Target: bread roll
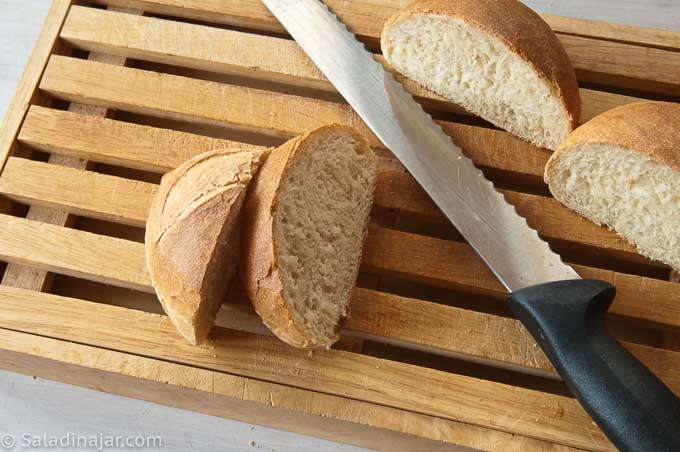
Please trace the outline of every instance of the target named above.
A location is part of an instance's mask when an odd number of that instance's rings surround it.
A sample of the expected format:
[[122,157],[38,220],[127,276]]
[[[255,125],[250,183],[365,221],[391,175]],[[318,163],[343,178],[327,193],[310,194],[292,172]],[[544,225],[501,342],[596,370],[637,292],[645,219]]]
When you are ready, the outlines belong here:
[[499,127],[540,147],[555,150],[576,126],[580,118],[580,100],[576,77],[568,57],[557,37],[546,23],[535,13],[517,0],[419,0],[409,5],[390,19],[384,26],[381,43],[385,59],[399,72]]
[[295,139],[272,151],[253,181],[245,205],[242,267],[241,271],[244,287],[256,310],[264,322],[280,339],[296,347],[328,347],[338,339],[340,326],[347,314],[351,295],[357,276],[376,179],[376,160],[366,141],[351,128],[337,125],[322,127]]
[[204,341],[213,323],[215,315],[224,298],[230,282],[236,271],[239,255],[240,213],[249,183],[263,155],[260,151],[233,151],[219,150],[205,153],[190,160],[164,176],[150,209],[145,236],[145,245],[147,264],[156,293],[165,311],[181,335],[194,345]]
[[548,162],[545,172],[545,179],[557,200],[598,224],[605,224],[637,247],[641,254],[669,265],[680,271],[680,104],[657,102],[640,102],[616,108],[593,119],[573,132]]

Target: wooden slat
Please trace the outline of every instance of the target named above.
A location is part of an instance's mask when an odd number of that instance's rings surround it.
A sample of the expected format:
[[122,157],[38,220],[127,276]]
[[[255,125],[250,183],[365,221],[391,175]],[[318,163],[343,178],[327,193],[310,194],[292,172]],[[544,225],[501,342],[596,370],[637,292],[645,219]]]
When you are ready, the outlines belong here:
[[542,16],[555,32],[592,37],[633,44],[680,50],[680,33],[672,31],[620,24],[591,20],[544,14]]
[[[53,279],[47,272],[39,272],[34,269],[13,265],[9,265],[5,271],[2,280],[2,284],[40,291],[49,290]],[[32,220],[61,225],[71,225],[76,218],[63,211],[54,210],[40,206],[31,206],[26,217]],[[52,155],[48,158],[50,163],[78,169],[87,169],[89,165],[87,161],[64,155]],[[70,104],[69,111],[90,115],[105,117],[108,112],[105,108],[90,105]],[[126,60],[122,56],[94,53],[90,53],[88,60],[115,65],[124,65]],[[121,13],[138,14],[142,13],[135,10],[119,9]]]
[[164,173],[178,166],[190,158],[208,150],[218,149],[259,148],[250,144],[214,138],[166,129],[162,129],[96,117],[76,114],[69,112],[49,109],[32,105],[17,139],[24,144],[46,152],[58,154],[151,172]]
[[[519,214],[527,219],[531,227],[537,229],[542,237],[601,248],[610,255],[638,262],[651,262],[638,254],[633,246],[606,228],[598,226],[568,209],[552,198],[534,195],[508,190],[500,190],[511,204],[515,206]],[[421,216],[427,220],[447,224],[447,219],[413,178],[406,173],[400,172],[382,173],[375,191],[375,204],[412,215]]]
[[457,446],[486,451],[503,450],[518,452],[530,450],[540,452],[576,452],[571,448],[521,436],[364,402],[223,373],[65,341],[0,329],[0,365],[3,369],[179,408],[285,430],[369,448],[421,452],[456,450]]
[[[162,173],[178,165],[189,157],[209,149],[221,148],[257,147],[249,144],[223,140],[213,140],[201,136],[104,119],[88,117],[34,106],[30,109],[18,138],[23,144],[49,152],[74,156],[116,165]],[[539,149],[501,131],[453,123],[445,123],[444,129],[478,165],[509,171],[537,179],[542,178],[543,168],[550,155],[550,151]],[[296,129],[304,129],[311,119],[306,116]],[[297,107],[293,98],[289,108]]]
[[[668,94],[680,92],[680,53],[661,49],[656,49],[586,37],[559,34],[558,36],[582,80],[593,81],[623,87],[630,87]],[[204,0],[192,2],[189,7],[178,0],[97,0],[104,4],[144,5],[146,10],[182,17],[191,17],[211,21],[265,30],[284,31],[281,27],[258,0]],[[332,0],[326,3],[354,33],[370,38],[374,42],[379,38],[385,20],[408,1],[396,0],[385,2],[370,0],[358,2],[348,2],[341,0]],[[604,77],[605,73],[614,77]]]
[[252,378],[262,379],[305,389],[432,415],[448,419],[516,433],[572,446],[598,450],[612,450],[612,446],[574,399],[380,359],[336,350],[315,351],[310,358],[307,351],[294,349],[273,338],[218,329],[212,334],[209,346],[197,347],[189,345],[179,337],[166,317],[117,307],[2,287],[1,294],[0,327],[67,340]]
[[[401,232],[382,228],[372,227],[364,250],[363,265],[368,269],[434,285],[459,289],[495,297],[506,297],[506,291],[488,268],[470,246],[464,243],[450,241]],[[617,297],[609,311],[614,314],[643,319],[661,324],[680,326],[680,294],[676,285],[671,282],[620,273],[578,265],[573,265],[581,277],[609,281],[617,287]],[[654,300],[652,306],[650,302],[652,295]]]
[[[194,0],[188,4],[179,0],[94,0],[98,3],[112,5],[142,5],[150,11],[173,16],[199,19],[210,22],[249,27],[266,30],[284,32],[282,28],[263,6],[255,0]],[[680,49],[680,35],[676,32],[574,18],[543,14],[543,18],[557,33],[578,34],[596,38],[616,40],[655,46]],[[379,37],[384,21],[402,7],[412,0],[356,1],[353,8],[341,0],[327,0],[327,4],[339,15],[352,31],[363,36]]]
[[10,157],[0,178],[0,192],[16,201],[56,209],[73,214],[87,216],[134,226],[144,227],[152,198],[159,187],[155,184],[101,174],[77,168],[73,168],[28,160],[14,157]]
[[[355,289],[351,307],[351,314],[345,325],[347,330],[364,334],[378,341],[390,343],[406,348],[419,349],[427,353],[433,353],[476,361],[494,361],[493,365],[557,379],[557,374],[547,358],[520,322],[516,320],[492,315],[364,289]],[[680,375],[677,371],[680,360],[680,352],[653,348],[633,343],[624,343],[625,347],[661,378],[680,397]]]
[[[148,17],[140,17],[83,7],[73,7],[60,34],[61,38],[81,49],[110,53],[127,57],[281,83],[331,92],[336,92],[334,88],[294,41]],[[582,118],[584,122],[611,108],[636,101],[636,98],[586,89],[581,89],[581,95],[584,106]],[[461,108],[404,77],[397,77],[417,99],[426,105],[441,110],[465,113]],[[378,60],[386,64],[379,55]]]
[[[0,192],[14,200],[28,204],[45,206],[76,214],[139,227],[144,227],[152,197],[157,189],[157,185],[78,169],[64,168],[50,164],[12,157],[8,161],[6,169],[0,177]],[[608,255],[635,262],[649,262],[636,253],[633,247],[610,231],[582,218],[558,203],[554,199],[507,190],[503,190],[504,195],[542,236],[549,240],[558,240],[597,248]],[[391,171],[392,167],[401,167],[390,159],[381,159],[381,171],[378,178],[374,201],[377,206],[416,216],[431,221],[448,224],[447,220],[413,178],[404,171]]]
[[143,244],[85,232],[74,229],[19,218],[1,214],[2,233],[0,239],[0,259],[11,263],[33,267],[41,270],[63,274],[147,292],[153,293],[146,267]]
[[[355,294],[353,312],[360,313],[349,320],[348,328],[375,337],[381,337],[437,349],[448,353],[469,355],[534,373],[551,375],[552,370],[533,343],[517,322],[499,319],[494,316],[397,297],[372,291],[360,290]],[[60,273],[149,292],[154,292],[145,265],[143,244],[0,215],[0,258],[6,261],[24,263]],[[427,269],[434,283],[467,287],[470,291],[479,291],[475,284],[496,296],[506,296],[497,282],[468,245],[440,240],[420,242],[409,234],[372,227],[364,254],[364,266],[375,267],[377,261],[383,265],[377,270],[394,274],[408,272],[407,276],[424,280],[423,271],[415,272],[412,268],[419,265]],[[577,267],[582,275],[616,282],[619,292],[610,312],[621,314],[635,314],[640,317],[676,326],[680,323],[678,294],[673,283]],[[638,346],[629,345],[632,350],[680,394],[680,376],[674,371],[680,361],[680,354],[647,353]],[[469,324],[469,340],[453,341],[450,333],[444,334],[448,318],[456,324]],[[654,307],[645,302],[653,292],[659,301]],[[48,247],[34,241],[36,235],[50,242]],[[411,253],[401,255],[392,253],[402,251],[400,247],[410,247]],[[234,300],[244,300],[241,292],[231,294]],[[486,334],[499,328],[498,336]],[[387,321],[385,316],[389,311],[392,321]],[[434,253],[434,246],[443,251]],[[415,310],[421,315],[410,315]]]
[[[283,140],[327,123],[341,123],[356,127],[367,139],[372,146],[384,149],[379,140],[348,105],[254,89],[129,68],[111,66],[60,56],[53,56],[48,66],[40,87],[54,96],[68,100],[104,105],[143,114],[256,132]],[[539,149],[504,132],[444,122],[440,122],[445,131],[461,144],[472,159],[479,165],[534,175],[543,174],[543,164],[550,155],[549,151]],[[527,153],[524,159],[517,159],[518,153]],[[491,147],[492,143],[503,146]]]
[[560,40],[567,50],[579,80],[583,81],[648,91],[675,96],[680,95],[680,52],[675,52],[601,40],[594,40],[577,36],[561,35]]
[[218,126],[230,126],[236,129],[256,132],[277,138],[288,138],[308,129],[328,123],[337,122],[353,125],[365,134],[374,146],[380,144],[349,106],[307,98],[159,73],[96,63],[67,57],[52,56],[40,85],[40,89],[66,100],[97,104],[133,112]]

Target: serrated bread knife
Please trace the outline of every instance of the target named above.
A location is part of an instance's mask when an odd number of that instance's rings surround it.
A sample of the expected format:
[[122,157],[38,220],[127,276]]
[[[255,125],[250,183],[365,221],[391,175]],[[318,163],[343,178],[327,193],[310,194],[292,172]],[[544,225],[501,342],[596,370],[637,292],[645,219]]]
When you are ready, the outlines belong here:
[[265,4],[371,129],[404,165],[510,292],[509,301],[512,311],[535,338],[570,389],[613,443],[624,451],[680,451],[680,402],[658,378],[606,333],[604,315],[614,298],[615,288],[606,282],[580,279],[577,273],[560,259],[503,197],[412,97],[373,57],[320,0],[262,0]]

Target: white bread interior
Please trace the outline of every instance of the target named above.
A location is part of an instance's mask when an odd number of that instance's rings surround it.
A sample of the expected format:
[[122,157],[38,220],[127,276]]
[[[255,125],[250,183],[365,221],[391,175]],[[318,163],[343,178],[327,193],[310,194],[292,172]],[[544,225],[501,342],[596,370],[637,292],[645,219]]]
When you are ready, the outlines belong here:
[[599,224],[607,225],[636,246],[645,256],[665,263],[680,270],[680,172],[646,154],[612,145],[595,143],[573,148],[552,160],[546,173],[551,192],[563,204]]
[[562,90],[498,36],[463,18],[429,12],[417,12],[389,22],[383,31],[382,48],[385,58],[397,71],[497,126],[540,147],[555,150],[574,128],[574,117],[579,112],[570,112],[563,91],[577,89],[574,77],[573,86]]

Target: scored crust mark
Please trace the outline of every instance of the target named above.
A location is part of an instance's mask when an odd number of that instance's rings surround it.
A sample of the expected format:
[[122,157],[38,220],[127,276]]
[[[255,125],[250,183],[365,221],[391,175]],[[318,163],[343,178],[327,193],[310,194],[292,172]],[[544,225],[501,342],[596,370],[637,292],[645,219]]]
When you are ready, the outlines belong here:
[[578,86],[573,68],[563,47],[549,26],[533,11],[518,1],[462,0],[453,2],[441,0],[420,0],[411,4],[389,19],[384,27],[381,42],[383,53],[391,65],[401,73],[500,127],[539,146],[554,150],[576,126],[580,118],[580,100]]
[[246,201],[245,215],[242,277],[246,291],[256,310],[266,324],[279,338],[296,347],[328,347],[338,339],[340,326],[346,314],[358,271],[363,242],[365,238],[376,177],[375,157],[364,139],[349,127],[330,124],[290,141],[273,151],[254,179]]
[[674,126],[680,123],[680,105],[661,102],[640,102],[613,109],[595,118],[572,133],[562,146],[546,164],[545,179],[556,199],[597,224],[606,225],[635,246],[646,257],[666,263],[676,270],[680,269],[680,139]]
[[224,298],[238,263],[241,220],[241,208],[244,202],[248,184],[264,155],[262,151],[241,151],[219,150],[205,153],[192,159],[164,176],[160,188],[151,205],[145,236],[145,247],[148,267],[155,290],[164,309],[178,330],[190,343],[197,344],[204,340],[213,324],[215,315]]

